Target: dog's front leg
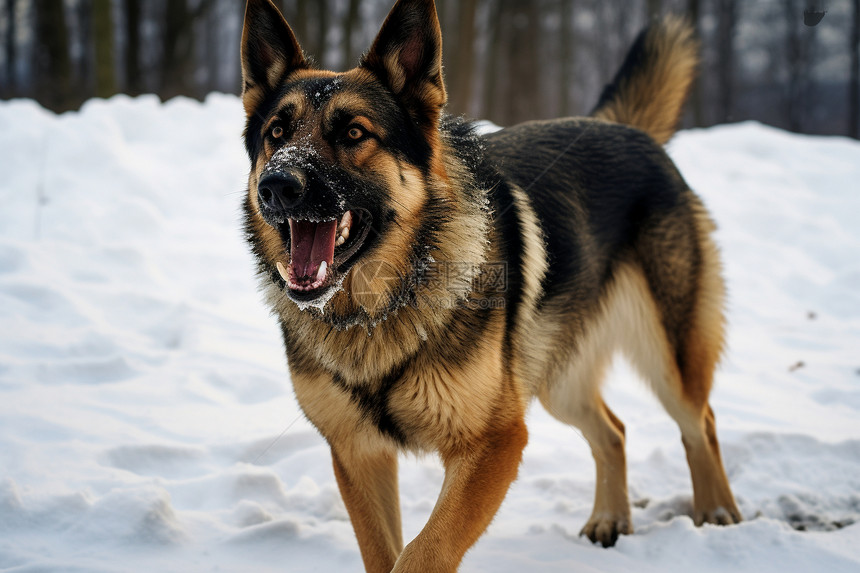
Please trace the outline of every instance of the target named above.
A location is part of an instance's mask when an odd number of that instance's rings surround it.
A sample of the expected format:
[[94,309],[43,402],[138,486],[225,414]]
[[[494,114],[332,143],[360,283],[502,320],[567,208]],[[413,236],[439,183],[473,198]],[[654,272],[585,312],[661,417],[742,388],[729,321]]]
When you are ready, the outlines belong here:
[[365,568],[368,573],[389,573],[403,548],[397,476],[397,453],[393,448],[379,447],[371,450],[358,447],[356,443],[332,444],[332,453],[335,476],[343,499],[348,511],[359,545]]
[[442,452],[445,476],[440,496],[428,522],[422,531],[405,549],[396,563],[392,573],[448,573],[456,571],[465,553],[477,540],[486,529],[502,502],[511,483],[516,477],[527,438],[527,429],[522,419],[516,419],[492,431],[469,445]]

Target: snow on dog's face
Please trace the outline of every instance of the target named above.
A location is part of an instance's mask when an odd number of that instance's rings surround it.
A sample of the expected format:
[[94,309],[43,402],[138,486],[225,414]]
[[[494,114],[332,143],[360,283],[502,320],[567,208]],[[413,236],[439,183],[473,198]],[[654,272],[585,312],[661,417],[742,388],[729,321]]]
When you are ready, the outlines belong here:
[[301,308],[311,305],[328,313],[356,314],[378,317],[409,299],[410,277],[416,276],[415,264],[426,257],[437,221],[433,218],[434,204],[445,200],[434,195],[445,172],[439,160],[439,117],[446,98],[441,73],[441,36],[438,27],[428,27],[426,21],[437,21],[432,1],[401,1],[394,7],[373,45],[357,68],[341,74],[312,69],[287,24],[270,0],[251,0],[248,4],[242,41],[243,101],[247,116],[245,142],[252,164],[246,205],[248,234],[262,267]]

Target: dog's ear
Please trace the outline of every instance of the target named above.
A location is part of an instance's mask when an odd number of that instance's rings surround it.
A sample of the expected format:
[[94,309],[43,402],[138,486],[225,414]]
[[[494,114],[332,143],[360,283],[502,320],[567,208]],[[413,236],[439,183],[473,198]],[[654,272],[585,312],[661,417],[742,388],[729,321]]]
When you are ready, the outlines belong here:
[[289,74],[297,69],[307,68],[308,64],[292,30],[271,0],[248,0],[246,8],[241,49],[243,84],[242,98],[246,112],[249,116],[263,99],[283,81]]
[[434,0],[398,0],[386,19],[371,48],[362,58],[360,66],[371,71],[393,91],[404,103],[415,120],[427,127],[436,125],[447,98],[442,73],[442,36]]

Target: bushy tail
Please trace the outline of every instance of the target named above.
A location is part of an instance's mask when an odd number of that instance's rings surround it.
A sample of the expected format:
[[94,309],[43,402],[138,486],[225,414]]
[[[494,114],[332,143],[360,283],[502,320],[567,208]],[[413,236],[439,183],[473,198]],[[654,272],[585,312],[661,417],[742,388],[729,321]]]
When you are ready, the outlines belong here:
[[699,60],[699,44],[692,28],[685,20],[676,16],[669,16],[643,30],[637,38],[612,82],[605,87],[591,116],[636,127],[646,132],[661,145],[666,143],[676,131],[680,120],[682,109],[695,76]]

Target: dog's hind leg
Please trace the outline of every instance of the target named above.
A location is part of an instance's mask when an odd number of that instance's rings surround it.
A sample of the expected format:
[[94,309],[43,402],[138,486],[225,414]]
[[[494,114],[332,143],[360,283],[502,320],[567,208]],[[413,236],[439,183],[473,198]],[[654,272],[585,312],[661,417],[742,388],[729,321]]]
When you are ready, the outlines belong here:
[[705,370],[694,373],[686,368],[686,378],[682,378],[676,365],[670,364],[665,367],[650,371],[639,368],[649,380],[663,406],[679,426],[691,474],[694,497],[694,520],[697,525],[707,522],[724,525],[741,522],[741,515],[734,500],[722,462],[716,432],[715,418],[707,400],[707,394],[695,396],[688,391],[690,387],[706,387],[710,381],[690,377],[696,375],[710,378],[713,370]]
[[738,523],[742,520],[741,514],[734,500],[722,462],[716,434],[715,418],[709,405],[705,403],[701,410],[692,407],[682,414],[673,416],[681,429],[683,441],[692,478],[694,497],[694,520],[696,524],[711,523],[722,525]]
[[[645,330],[626,340],[625,349],[634,365],[649,383],[664,407],[679,426],[691,473],[694,496],[694,520],[697,525],[704,523],[729,524],[740,522],[741,516],[731,491],[721,458],[713,412],[708,401],[715,369],[722,350],[724,322],[722,309],[724,292],[717,249],[708,235],[711,224],[702,211],[695,215],[694,231],[670,242],[654,241],[649,248],[646,237],[642,251],[647,267],[645,273],[650,279],[637,290],[651,296],[643,296],[643,308],[651,307]],[[688,266],[677,261],[696,261]],[[646,281],[642,274],[635,280]]]
[[614,546],[620,534],[631,534],[633,529],[627,491],[624,425],[612,412],[598,395],[586,404],[579,404],[575,409],[567,409],[563,412],[558,412],[558,402],[551,406],[542,400],[547,409],[557,418],[580,429],[591,447],[596,466],[596,479],[593,512],[585,525],[579,535],[585,535],[593,542],[599,542],[605,547]]
[[614,545],[620,534],[631,534],[633,530],[627,488],[624,425],[607,406],[600,395],[600,385],[607,365],[612,355],[612,346],[607,337],[610,333],[607,314],[593,322],[588,335],[580,340],[580,345],[569,361],[567,369],[558,379],[539,390],[537,394],[543,406],[556,418],[579,429],[590,445],[596,466],[596,481],[593,511],[588,521],[579,534],[587,536],[592,542],[600,542],[605,548]]

